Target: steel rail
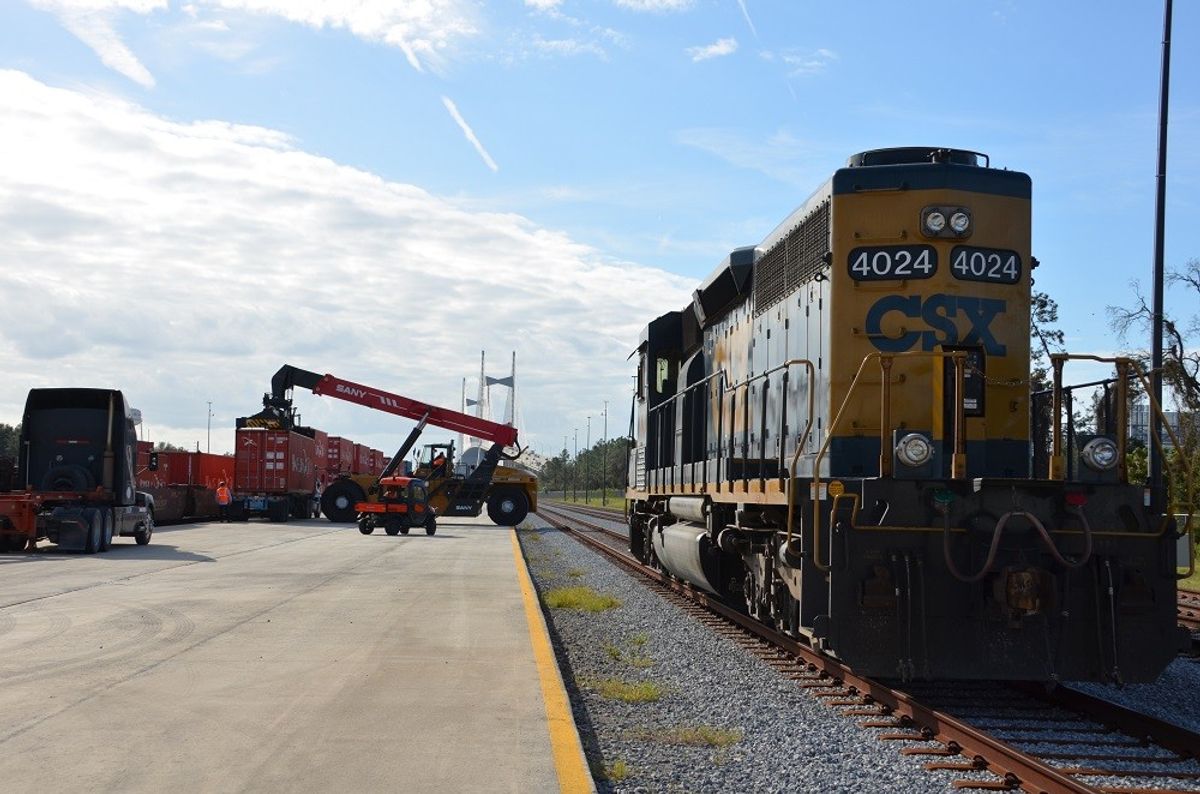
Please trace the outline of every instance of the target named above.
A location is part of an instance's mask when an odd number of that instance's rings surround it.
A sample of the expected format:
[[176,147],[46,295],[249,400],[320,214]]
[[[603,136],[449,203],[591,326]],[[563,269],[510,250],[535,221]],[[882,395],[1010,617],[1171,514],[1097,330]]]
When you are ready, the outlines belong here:
[[[1011,787],[1017,785],[1029,792],[1095,792],[1094,788],[1075,780],[948,715],[922,706],[907,695],[872,679],[857,675],[843,664],[771,629],[755,620],[732,609],[704,593],[642,566],[632,555],[617,553],[608,545],[575,531],[571,526],[550,519],[549,523],[572,534],[576,538],[627,568],[636,571],[659,585],[701,605],[756,636],[802,659],[809,665],[881,706],[893,716],[907,719],[952,750],[970,759],[962,770],[985,770],[997,775]],[[538,510],[539,514],[554,513],[572,520],[559,510]],[[605,531],[593,526],[588,529]]]

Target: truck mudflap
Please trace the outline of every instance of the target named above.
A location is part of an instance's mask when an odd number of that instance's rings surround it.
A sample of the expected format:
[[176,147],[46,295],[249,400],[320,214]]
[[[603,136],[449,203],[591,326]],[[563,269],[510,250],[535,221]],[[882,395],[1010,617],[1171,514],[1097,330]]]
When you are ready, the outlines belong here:
[[96,512],[95,508],[75,506],[56,506],[43,519],[46,537],[56,544],[60,549],[68,551],[82,551],[86,549],[92,517]]

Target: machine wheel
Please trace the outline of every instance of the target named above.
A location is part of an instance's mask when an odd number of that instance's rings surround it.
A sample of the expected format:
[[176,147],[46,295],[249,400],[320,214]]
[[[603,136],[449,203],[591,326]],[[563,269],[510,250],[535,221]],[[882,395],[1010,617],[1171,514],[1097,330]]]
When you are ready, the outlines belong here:
[[330,521],[336,523],[353,522],[356,517],[355,504],[367,498],[361,487],[351,479],[339,479],[331,483],[322,495],[321,504],[321,510]]
[[390,536],[395,536],[400,533],[401,527],[396,521],[390,521],[385,526],[385,533]]
[[426,534],[429,536],[435,535],[436,531],[436,522],[433,516],[430,516],[426,521],[424,526]]
[[96,554],[99,550],[103,532],[103,521],[99,510],[92,508],[85,508],[80,515],[88,526],[83,553],[88,554]]
[[374,526],[366,519],[363,519],[358,522],[358,527],[361,534],[366,535],[372,534],[374,530]]
[[93,475],[85,468],[77,464],[67,464],[51,468],[42,479],[41,490],[50,491],[74,491],[79,492],[91,490],[95,485]]
[[411,529],[407,526],[401,526],[399,529],[400,534],[403,535],[408,535],[409,533],[409,529]]
[[153,534],[154,528],[154,521],[153,510],[147,512],[146,518],[141,528],[135,531],[134,535],[137,545],[145,545],[149,544]]
[[0,553],[9,552],[20,552],[25,548],[27,541],[25,536],[5,534],[0,536]]
[[110,508],[101,509],[102,525],[102,531],[99,549],[100,552],[106,552],[111,548],[114,530],[114,519],[113,512]]
[[503,526],[515,526],[525,519],[529,510],[529,501],[524,491],[514,488],[499,488],[492,493],[488,500],[487,510],[489,517],[495,524]]

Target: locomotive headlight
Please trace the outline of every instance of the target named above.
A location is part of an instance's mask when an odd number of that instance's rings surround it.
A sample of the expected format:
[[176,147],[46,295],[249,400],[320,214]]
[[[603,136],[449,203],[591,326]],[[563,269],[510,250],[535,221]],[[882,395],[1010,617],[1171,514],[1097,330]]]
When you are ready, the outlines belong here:
[[926,229],[930,234],[935,235],[939,234],[945,227],[947,222],[944,214],[936,209],[927,213],[924,220],[924,224]]
[[964,235],[970,230],[971,222],[970,216],[966,212],[959,211],[954,213],[950,216],[949,222],[951,230],[957,235]]
[[933,453],[933,446],[925,436],[918,433],[911,433],[902,437],[896,445],[896,457],[907,466],[918,467],[929,461]]
[[1106,471],[1115,467],[1118,461],[1118,452],[1116,444],[1109,438],[1094,438],[1086,444],[1080,454],[1085,464],[1098,471]]

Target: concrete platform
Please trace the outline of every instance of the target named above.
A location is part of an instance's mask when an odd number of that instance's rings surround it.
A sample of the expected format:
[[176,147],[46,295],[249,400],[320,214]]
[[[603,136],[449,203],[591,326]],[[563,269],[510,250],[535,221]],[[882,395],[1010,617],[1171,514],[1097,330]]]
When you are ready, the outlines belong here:
[[161,529],[147,548],[123,538],[107,555],[85,556],[43,551],[33,555],[0,555],[0,780],[4,791],[586,791],[592,787],[540,614],[511,530],[481,520],[440,523],[437,536],[363,536],[354,528],[316,520],[291,523],[207,524]]

